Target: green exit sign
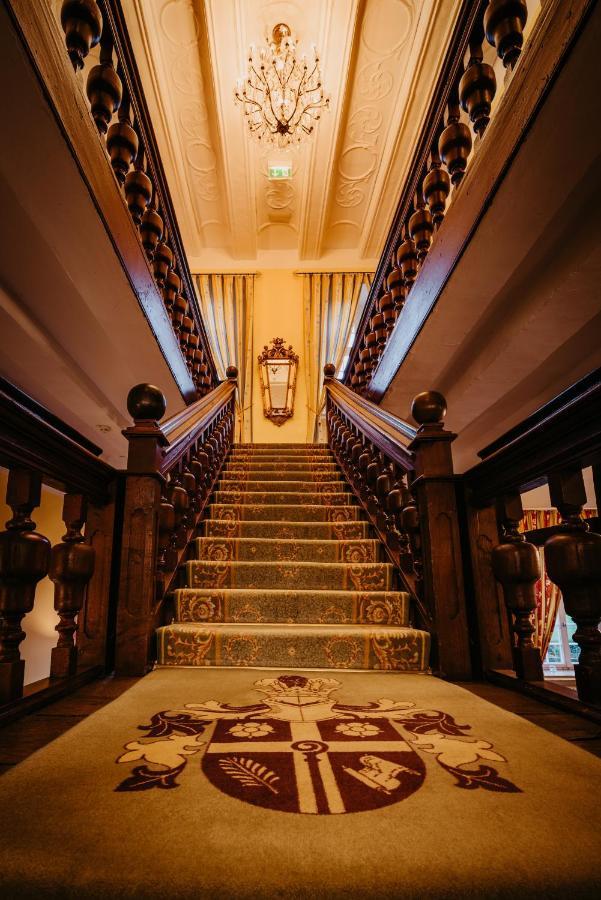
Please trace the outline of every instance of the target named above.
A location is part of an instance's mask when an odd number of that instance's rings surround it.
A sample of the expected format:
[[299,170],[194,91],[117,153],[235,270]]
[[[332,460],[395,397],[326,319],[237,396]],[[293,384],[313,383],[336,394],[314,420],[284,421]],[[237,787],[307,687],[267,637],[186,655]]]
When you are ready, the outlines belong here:
[[292,171],[292,165],[269,165],[268,169],[269,179],[286,179],[291,177]]

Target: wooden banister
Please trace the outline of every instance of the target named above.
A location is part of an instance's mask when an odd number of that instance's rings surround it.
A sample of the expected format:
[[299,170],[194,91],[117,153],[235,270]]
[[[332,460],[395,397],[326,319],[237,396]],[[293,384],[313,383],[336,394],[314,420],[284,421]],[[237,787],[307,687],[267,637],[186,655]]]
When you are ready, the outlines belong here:
[[[28,0],[7,0],[7,8],[76,162],[150,328],[185,400],[191,403],[218,384],[216,368],[203,323],[140,78],[119,0],[64,0],[59,23],[55,16],[53,3],[32,5]],[[96,65],[90,66],[91,52],[99,44],[101,53]],[[87,67],[85,83],[81,84],[79,72]]]
[[[37,584],[48,574],[55,584],[54,601],[58,619],[58,642],[52,653],[50,668],[51,680],[70,679],[78,673],[101,669],[105,665],[110,598],[117,471],[99,459],[99,448],[8,382],[0,381],[0,465],[8,469],[7,503],[14,512],[0,536],[0,706],[18,703],[23,694],[24,664],[18,648],[26,635],[21,626],[22,618],[34,608]],[[42,483],[64,493],[63,517],[67,530],[62,541],[52,547],[48,538],[37,532],[33,516],[40,503]]]
[[[533,641],[536,600],[535,585],[540,576],[539,549],[544,547],[547,576],[560,588],[566,612],[577,624],[575,640],[582,650],[575,670],[578,694],[583,702],[601,705],[601,537],[598,518],[584,518],[581,512],[586,500],[582,470],[590,465],[597,474],[601,463],[601,372],[597,370],[566,390],[479,453],[483,461],[464,474],[475,601],[478,615],[481,653],[485,670],[513,668],[522,682],[542,681],[543,671],[540,649]],[[551,505],[560,510],[561,524],[524,534],[518,531],[522,515],[521,492],[548,483]],[[500,607],[495,578],[502,589],[506,609]],[[594,483],[599,505],[598,476]]]
[[415,399],[412,412],[420,427],[416,429],[354,393],[333,378],[334,367],[330,365],[324,369],[329,443],[358,498],[383,541],[390,559],[397,568],[401,583],[411,593],[420,624],[432,633],[434,645],[433,665],[440,674],[455,678],[468,678],[472,675],[465,606],[460,539],[450,445],[456,436],[443,428],[442,419],[446,411],[445,399],[435,392],[426,392]]
[[116,671],[122,674],[143,674],[151,667],[154,659],[154,635],[156,627],[168,619],[169,613],[164,597],[175,580],[232,442],[234,431],[237,370],[230,366],[227,380],[191,406],[160,424],[165,411],[165,400],[159,388],[146,384],[133,387],[128,397],[128,409],[134,420],[134,425],[123,432],[130,445],[124,495],[116,650]]
[[[344,378],[346,384],[377,402],[383,397],[438,300],[479,223],[492,200],[529,129],[594,4],[588,0],[552,0],[530,9],[537,14],[529,37],[528,52],[522,55],[523,35],[529,13],[525,0],[514,3],[509,0],[467,0],[461,7],[411,163],[357,332]],[[377,312],[389,317],[385,333],[378,335]]]

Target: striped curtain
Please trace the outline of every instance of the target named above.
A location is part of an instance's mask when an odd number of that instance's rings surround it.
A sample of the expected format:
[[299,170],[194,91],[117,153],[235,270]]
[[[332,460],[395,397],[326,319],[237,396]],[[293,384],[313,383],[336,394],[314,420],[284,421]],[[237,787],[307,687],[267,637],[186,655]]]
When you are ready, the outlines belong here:
[[303,275],[305,375],[307,391],[307,443],[318,440],[320,418],[325,405],[325,392],[323,386],[323,366],[328,363],[333,363],[338,371],[351,335],[358,322],[373,276],[368,273],[314,273]]
[[[541,566],[541,578],[536,584],[536,599],[537,607],[534,620],[535,628],[534,638],[536,646],[540,648],[542,660],[544,660],[550,644],[561,599],[561,593],[558,587],[549,578],[546,571],[543,548],[538,548]],[[537,509],[525,510],[519,531],[528,531],[551,527],[560,523],[561,519],[557,508]],[[582,511],[583,518],[591,517],[596,515],[596,510],[587,508]]]
[[233,365],[239,369],[238,383],[239,387],[236,404],[236,441],[241,442],[252,442],[252,350],[253,340],[254,274],[209,274],[194,276],[203,320],[208,336],[219,378],[223,381],[228,366]]

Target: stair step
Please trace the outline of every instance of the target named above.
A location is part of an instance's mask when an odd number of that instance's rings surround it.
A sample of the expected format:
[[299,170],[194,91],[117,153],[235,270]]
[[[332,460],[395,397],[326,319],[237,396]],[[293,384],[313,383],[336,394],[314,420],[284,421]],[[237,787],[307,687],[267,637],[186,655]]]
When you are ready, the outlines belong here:
[[325,669],[351,669],[397,671],[426,671],[429,650],[429,635],[425,632],[409,628],[381,626],[312,624],[212,624],[176,623],[157,629],[159,665],[202,667],[208,666],[227,667],[249,666],[273,668]]
[[238,623],[275,623],[392,625],[406,627],[409,623],[409,595],[403,592],[366,592],[319,590],[261,590],[229,589],[221,590],[184,588],[175,591],[175,622],[216,623],[223,622]]
[[216,490],[213,495],[215,504],[239,504],[246,505],[275,504],[293,505],[306,503],[313,504],[322,504],[326,506],[339,505],[348,505],[352,495],[346,491],[340,490],[336,492],[326,492],[314,491],[310,493],[302,492],[264,491],[259,492],[239,491],[226,491]]
[[232,483],[249,484],[272,484],[285,483],[299,486],[292,489],[299,490],[301,484],[330,484],[334,486],[342,485],[347,490],[351,490],[340,472],[327,472],[295,471],[276,469],[256,469],[252,472],[247,469],[223,469],[219,483],[220,485]]
[[241,491],[248,493],[283,492],[287,493],[302,494],[344,493],[348,496],[350,492],[349,486],[343,481],[336,482],[332,481],[325,482],[268,480],[264,478],[260,480],[251,480],[230,477],[219,481],[217,488],[219,492]]
[[312,450],[330,450],[329,445],[325,443],[286,443],[272,442],[270,443],[236,443],[232,444],[232,449],[235,450],[241,449],[260,450],[267,448],[280,449],[301,449],[305,450],[309,448]]
[[320,464],[310,465],[303,463],[297,463],[277,462],[275,461],[266,463],[260,462],[256,462],[245,464],[233,462],[226,462],[222,471],[227,472],[231,471],[246,472],[271,472],[275,473],[288,472],[301,473],[309,475],[317,474],[332,473],[341,474],[337,464]]
[[208,514],[210,518],[225,519],[232,521],[263,521],[332,522],[355,521],[363,518],[364,514],[360,507],[355,505],[337,506],[329,506],[322,504],[264,504],[252,505],[211,503],[208,508]]
[[368,538],[370,533],[370,527],[367,521],[332,522],[274,521],[239,521],[208,519],[201,523],[199,530],[206,537],[253,538],[291,539],[340,540],[348,540]]
[[346,563],[288,562],[270,562],[191,560],[185,563],[186,587],[197,588],[238,588],[323,589],[369,591],[384,591],[394,589],[393,579],[394,571],[391,564],[382,562],[351,564]]
[[296,540],[292,539],[250,538],[199,537],[194,541],[195,560],[233,561],[248,561],[287,562],[294,561],[364,563],[380,561],[381,545],[379,540],[368,539],[358,540],[326,540],[312,539]]

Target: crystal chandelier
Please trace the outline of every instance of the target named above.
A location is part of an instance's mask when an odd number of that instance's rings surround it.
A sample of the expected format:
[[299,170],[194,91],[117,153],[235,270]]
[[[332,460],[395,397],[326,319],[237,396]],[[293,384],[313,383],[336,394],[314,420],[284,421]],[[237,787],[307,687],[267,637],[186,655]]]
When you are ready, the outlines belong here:
[[281,148],[301,141],[304,136],[312,133],[323,108],[327,108],[329,101],[324,95],[318,56],[313,45],[311,60],[304,54],[298,59],[296,55],[296,44],[288,25],[280,23],[273,28],[271,42],[257,52],[257,47],[250,46],[246,81],[239,80],[235,94],[236,101],[241,104],[251,133],[261,142],[275,145]]

